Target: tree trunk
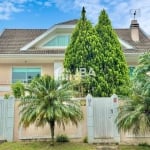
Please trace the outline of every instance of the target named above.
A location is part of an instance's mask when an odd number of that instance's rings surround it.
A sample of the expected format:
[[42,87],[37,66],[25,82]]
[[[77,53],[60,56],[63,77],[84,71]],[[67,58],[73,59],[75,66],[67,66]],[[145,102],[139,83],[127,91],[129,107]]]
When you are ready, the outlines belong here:
[[49,122],[51,133],[51,137],[52,141],[51,139],[51,145],[54,145],[54,134],[55,122],[56,121],[52,120]]

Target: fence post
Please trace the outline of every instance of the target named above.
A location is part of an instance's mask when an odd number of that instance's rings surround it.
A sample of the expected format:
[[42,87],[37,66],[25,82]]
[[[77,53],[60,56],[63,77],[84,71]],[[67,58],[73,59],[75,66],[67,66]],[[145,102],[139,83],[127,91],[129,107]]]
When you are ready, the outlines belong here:
[[93,117],[93,104],[92,95],[88,94],[86,98],[87,113],[87,124],[88,138],[88,143],[93,143],[94,137],[94,133],[93,129],[94,131]]
[[118,131],[118,129],[116,125],[115,120],[118,114],[118,109],[119,105],[118,96],[115,94],[114,93],[111,97],[113,104],[113,113],[114,111],[113,118],[114,123],[113,126],[114,124],[113,130],[114,128],[113,133],[115,141],[117,141],[119,144],[120,140],[120,135]]

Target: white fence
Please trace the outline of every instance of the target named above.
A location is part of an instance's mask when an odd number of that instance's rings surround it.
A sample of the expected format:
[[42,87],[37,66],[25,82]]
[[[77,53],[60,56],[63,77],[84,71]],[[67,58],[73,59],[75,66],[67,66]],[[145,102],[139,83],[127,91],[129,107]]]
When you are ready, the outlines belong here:
[[14,141],[13,140],[13,136],[14,120],[14,99],[12,98],[5,100],[7,99],[3,99],[3,97],[0,97],[0,140]]

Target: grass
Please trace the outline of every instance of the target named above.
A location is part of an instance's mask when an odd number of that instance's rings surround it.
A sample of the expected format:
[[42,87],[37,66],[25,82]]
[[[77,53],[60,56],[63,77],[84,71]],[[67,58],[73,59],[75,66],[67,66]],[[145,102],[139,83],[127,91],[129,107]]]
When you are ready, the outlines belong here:
[[91,145],[83,143],[56,143],[54,144],[56,145],[52,146],[51,147],[49,142],[15,142],[17,143],[13,142],[11,143],[7,142],[0,145],[0,150],[95,150],[95,146],[93,145]]
[[[96,145],[90,145],[86,143],[55,143],[55,146],[50,146],[49,142],[13,142],[9,143],[11,142],[5,142],[7,143],[0,144],[0,150],[96,150]],[[119,150],[150,150],[150,147],[146,146],[127,146],[121,145],[123,146],[119,146]]]
[[126,145],[122,146],[124,145],[120,146],[122,148],[119,150],[150,150],[150,147],[148,146],[124,146]]

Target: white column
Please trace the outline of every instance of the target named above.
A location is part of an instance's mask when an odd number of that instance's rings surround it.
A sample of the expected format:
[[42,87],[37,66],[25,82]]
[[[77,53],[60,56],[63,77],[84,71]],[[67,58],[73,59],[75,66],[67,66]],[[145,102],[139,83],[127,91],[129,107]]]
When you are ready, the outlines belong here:
[[61,62],[54,62],[54,78],[55,80],[59,80],[61,78],[63,71],[63,63]]
[[113,105],[113,122],[114,120],[113,127],[113,136],[115,141],[119,143],[120,141],[120,135],[118,131],[118,129],[116,125],[115,120],[118,114],[118,109],[119,105],[118,96],[115,94],[114,93],[111,97]]
[[87,112],[87,124],[88,138],[88,143],[93,143],[94,139],[94,130],[93,115],[93,100],[91,95],[89,93],[86,98],[86,102]]

